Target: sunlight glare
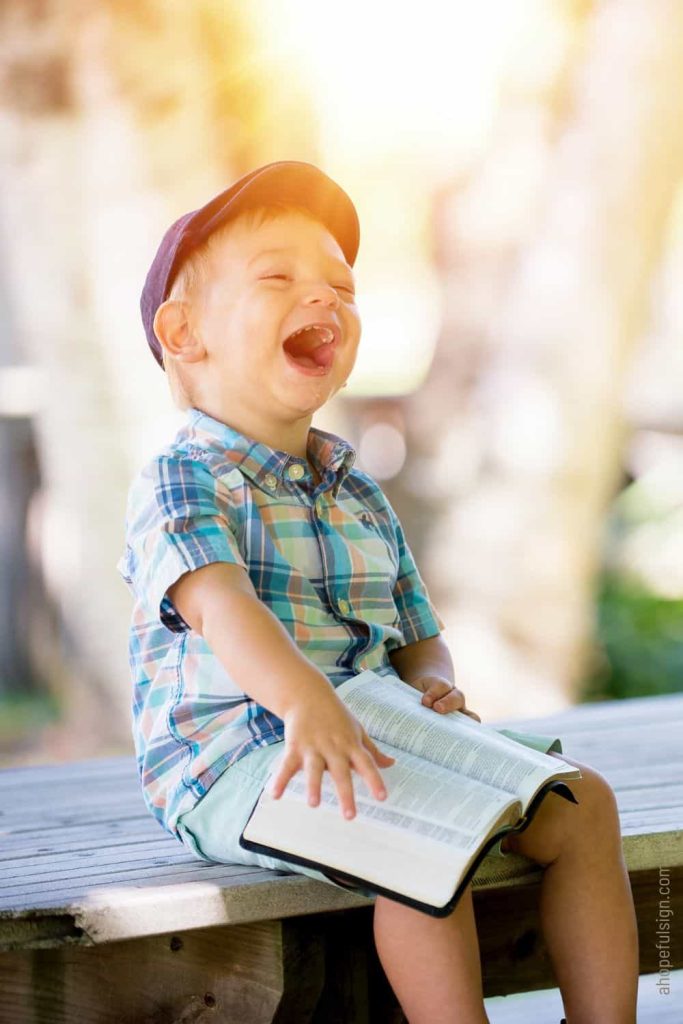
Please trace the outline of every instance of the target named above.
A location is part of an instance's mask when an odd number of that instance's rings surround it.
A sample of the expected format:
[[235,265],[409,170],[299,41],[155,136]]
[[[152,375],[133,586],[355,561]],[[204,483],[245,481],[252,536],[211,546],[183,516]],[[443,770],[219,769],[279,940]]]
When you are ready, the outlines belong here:
[[273,45],[291,61],[293,72],[309,82],[321,166],[347,189],[358,209],[361,225],[361,243],[356,272],[364,339],[347,394],[406,394],[418,387],[429,370],[440,328],[439,282],[432,261],[434,194],[468,168],[485,148],[495,118],[505,65],[519,40],[530,33],[546,0],[531,0],[522,6],[502,0],[482,0],[476,5],[459,0],[447,6],[440,0],[423,0],[417,11],[383,1],[348,0],[342,8],[320,0],[262,0],[260,11]]
[[343,8],[317,0],[291,0],[286,6],[271,0],[267,8],[277,23],[277,32],[287,34],[287,44],[311,70],[326,153],[348,144],[368,150],[392,150],[408,136],[412,146],[426,151],[424,155],[460,156],[481,144],[490,124],[497,87],[496,69],[500,67],[521,14],[505,0],[480,0],[479,4],[457,3],[445,6],[441,0],[422,0],[417,18],[414,8],[404,10],[383,0],[369,4],[364,0],[347,0]]

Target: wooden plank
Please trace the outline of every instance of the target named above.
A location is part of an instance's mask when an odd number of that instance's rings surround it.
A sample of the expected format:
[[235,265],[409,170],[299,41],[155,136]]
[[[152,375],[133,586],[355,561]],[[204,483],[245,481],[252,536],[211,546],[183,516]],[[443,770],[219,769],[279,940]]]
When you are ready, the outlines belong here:
[[58,892],[14,898],[10,905],[0,911],[0,949],[4,946],[11,923],[23,917],[39,918],[43,914],[63,913],[72,915],[75,924],[83,929],[85,942],[115,940],[185,928],[200,927],[212,923],[246,922],[369,904],[369,900],[340,888],[299,875],[278,872],[241,865],[228,867],[223,877],[172,883],[168,878],[164,884],[123,885],[95,887],[70,897]]
[[42,786],[43,777],[65,780],[72,778],[82,779],[86,775],[90,777],[109,777],[114,778],[120,775],[129,779],[132,772],[137,778],[137,771],[134,757],[130,755],[119,755],[111,758],[92,758],[61,762],[48,761],[27,766],[16,766],[0,769],[0,789],[14,790],[17,785],[22,786],[37,783]]
[[74,785],[67,788],[41,791],[28,790],[23,794],[23,799],[11,804],[7,801],[3,801],[0,817],[0,827],[6,829],[8,825],[16,821],[21,824],[23,814],[29,820],[50,822],[67,808],[75,804],[80,811],[92,808],[109,809],[112,820],[120,808],[125,808],[134,813],[149,813],[137,787],[119,787],[115,790],[105,791],[93,783],[89,784],[87,792],[83,792],[84,782],[81,787]]
[[148,820],[152,818],[148,810],[130,806],[130,802],[124,802],[115,808],[88,807],[82,808],[74,803],[54,808],[49,818],[33,816],[33,812],[29,810],[23,824],[19,815],[9,828],[0,825],[0,835],[21,835],[30,832],[36,833],[85,824],[93,824],[117,821],[124,825],[129,822],[137,824],[142,820]]
[[628,833],[635,830],[639,831],[662,832],[673,831],[680,826],[680,813],[669,808],[655,809],[650,810],[644,809],[620,812],[619,816],[623,832]]
[[145,815],[151,816],[144,803],[136,792],[120,792],[100,801],[98,792],[92,792],[86,796],[81,796],[77,790],[61,794],[53,794],[44,802],[30,800],[32,794],[26,794],[27,803],[10,808],[5,808],[0,819],[0,832],[13,832],[30,828],[37,830],[43,827],[53,827],[64,822],[64,816],[68,815],[77,820],[88,820],[93,814],[111,821],[121,818],[128,819]]
[[[69,915],[76,926],[76,917],[85,909],[86,914],[105,914],[116,906],[118,914],[124,914],[129,904],[135,914],[141,902],[153,913],[156,905],[165,912],[164,903],[177,900],[179,892],[188,890],[188,900],[208,894],[216,895],[222,893],[222,899],[228,902],[232,899],[231,890],[238,898],[232,902],[239,902],[241,888],[266,884],[277,886],[282,879],[295,877],[286,874],[244,864],[231,865],[220,885],[210,882],[193,882],[176,885],[121,886],[88,890],[77,899],[70,899],[58,891],[35,898],[31,895],[15,898],[9,906],[0,907],[0,948],[7,948],[8,937],[19,921],[40,921],[47,916],[58,914]],[[192,912],[188,919],[196,923],[187,927],[203,927]],[[173,919],[173,928],[181,928],[181,922],[176,914]],[[142,934],[149,935],[159,934],[153,929]],[[242,921],[262,920],[241,916]],[[130,938],[136,934],[132,932],[121,937]],[[304,883],[311,880],[298,876]],[[85,934],[82,941],[91,941]]]
[[[71,855],[57,855],[53,861],[46,863],[42,860],[38,863],[27,861],[24,867],[20,861],[8,872],[4,874],[0,888],[0,907],[9,906],[16,897],[31,894],[37,899],[40,895],[57,891],[72,899],[94,887],[106,885],[163,884],[168,880],[176,881],[181,879],[205,881],[210,877],[220,877],[247,866],[242,865],[202,863],[178,844],[178,849],[171,854],[150,853],[146,848],[120,851],[102,850],[98,858],[75,862]],[[671,858],[671,847],[656,841],[662,833],[656,832],[649,839],[648,846],[653,858],[662,857],[664,849]],[[646,839],[643,833],[644,812],[636,811],[637,824],[632,833]],[[672,839],[683,834],[672,829],[668,832]],[[626,815],[625,830],[630,826]]]
[[[226,877],[220,886],[211,882],[197,882],[151,887],[123,887],[88,891],[78,900],[67,901],[56,893],[22,907],[20,899],[14,906],[0,911],[0,949],[17,948],[14,939],[17,928],[28,922],[39,924],[58,915],[71,918],[74,928],[81,928],[81,943],[91,944],[95,941],[111,941],[143,935],[158,934],[167,929],[157,927],[161,921],[168,922],[169,930],[200,927],[207,923],[251,922],[284,915],[276,913],[261,912],[261,908],[285,911],[284,916],[365,904],[371,902],[336,887],[298,875],[283,874],[255,867],[239,866],[234,878]],[[289,892],[279,892],[285,880],[290,884]],[[47,941],[38,948],[59,944]],[[202,918],[204,911],[210,914],[205,923]],[[296,895],[292,899],[292,883]]]
[[[120,794],[108,804],[100,799],[99,791],[92,791],[86,800],[73,790],[69,797],[59,800],[55,797],[42,809],[29,793],[24,796],[30,810],[19,806],[11,812],[5,811],[0,821],[0,835],[13,837],[33,834],[37,836],[55,829],[75,828],[84,825],[110,822],[117,827],[138,827],[141,821],[149,821],[161,836],[165,834],[159,823],[155,822],[136,790],[132,795]],[[626,772],[623,767],[623,750],[610,753],[603,751],[590,759],[581,751],[573,751],[570,755],[577,759],[591,760],[591,764],[604,774],[617,793],[627,785],[632,789],[647,772],[648,780],[644,786],[652,785],[658,780],[661,788],[670,793],[675,782],[664,783],[667,777],[671,780],[681,777],[676,764],[672,764],[665,751],[661,753],[661,761],[650,770],[635,765]],[[613,781],[610,764],[615,761],[614,773],[620,773]],[[631,747],[628,754],[635,758],[638,752]],[[649,771],[653,770],[653,783],[649,782]]]
[[66,791],[59,792],[36,793],[30,792],[24,793],[24,801],[12,806],[4,805],[0,819],[0,827],[4,830],[15,823],[25,828],[23,821],[39,825],[41,821],[50,823],[63,820],[64,813],[77,814],[80,818],[86,813],[104,811],[110,819],[115,819],[121,811],[128,816],[138,814],[149,813],[140,793],[132,788],[126,790],[122,788],[113,793],[106,795],[92,785],[86,793],[80,792],[76,786]]
[[[111,808],[86,808],[82,810],[76,806],[55,811],[48,824],[50,828],[65,828],[75,825],[91,823],[95,824],[111,821],[112,813]],[[150,813],[146,810],[139,812],[131,810],[129,804],[124,803],[114,810],[118,820],[132,822],[151,818]],[[12,831],[13,835],[38,831],[41,827],[41,819],[35,819],[29,814],[26,821],[25,828],[21,826],[18,818]],[[0,826],[0,838],[3,834],[3,827]]]
[[496,728],[502,727],[541,733],[551,733],[558,728],[586,732],[597,730],[611,731],[629,724],[639,724],[644,727],[662,722],[683,719],[683,694],[658,695],[578,704],[556,713],[540,717],[527,717],[492,721],[487,723]]
[[[678,739],[656,735],[649,739],[645,736],[635,736],[627,734],[620,734],[618,743],[612,745],[600,745],[598,736],[564,746],[565,756],[587,760],[598,759],[616,769],[625,768],[625,755],[627,755],[627,765],[642,772],[651,766],[670,764],[674,773],[676,765],[679,769],[683,764],[683,753]],[[683,732],[683,722],[679,730]]]
[[[72,770],[66,778],[61,766],[56,766],[54,771],[47,767],[42,768],[43,777],[38,773],[29,783],[15,780],[13,786],[0,789],[0,807],[11,807],[21,805],[25,800],[27,792],[47,803],[52,795],[77,792],[86,800],[92,792],[113,793],[124,791],[138,794],[142,801],[142,793],[138,779],[135,773],[133,759],[130,758],[128,771],[115,777],[95,774],[85,765],[78,774]],[[13,769],[4,769],[3,774],[11,774]]]
[[82,929],[76,925],[73,914],[62,912],[63,908],[56,907],[32,916],[0,917],[0,961],[4,951],[26,949],[53,948],[64,945],[81,944],[85,941]]
[[675,811],[671,816],[673,822],[683,823],[683,783],[677,784],[673,783],[656,787],[641,786],[628,789],[615,788],[615,794],[620,812],[629,812],[639,809],[647,811],[657,809]]
[[672,778],[676,780],[683,778],[683,756],[680,761],[672,763],[668,762],[647,766],[647,771],[643,773],[642,766],[630,764],[609,767],[609,772],[605,773],[608,780],[617,793],[640,787],[644,788],[665,786],[671,783]]
[[0,847],[0,867],[7,860],[17,856],[48,857],[56,853],[97,848],[104,844],[114,847],[126,844],[144,844],[160,842],[170,847],[177,845],[175,839],[163,833],[149,815],[141,822],[136,822],[131,826],[122,826],[120,822],[107,822],[94,825],[86,824],[67,828],[60,831],[52,830],[46,833],[38,831],[3,837]]
[[64,878],[79,877],[86,883],[103,871],[115,866],[126,870],[134,867],[136,870],[182,864],[193,866],[203,863],[179,843],[169,845],[164,839],[157,843],[131,844],[115,847],[109,845],[86,851],[56,853],[52,857],[22,858],[4,861],[2,878],[0,882],[0,894],[19,881],[27,880],[38,882],[51,878]]
[[251,880],[233,879],[231,885],[237,898],[229,899],[224,889],[216,884],[196,882],[158,888],[122,888],[116,895],[116,900],[112,903],[110,891],[92,892],[81,901],[74,914],[74,920],[91,942],[99,944],[128,938],[198,927],[259,921],[368,905],[368,899],[337,887],[300,875],[291,874],[281,875],[265,870]]
[[307,1024],[311,1019],[324,984],[324,948],[316,920],[267,921],[221,929],[206,929],[121,942],[102,948],[65,948],[7,953],[0,957],[0,1024],[137,1024],[150,1022],[248,1021],[252,1024]]
[[249,866],[219,863],[203,864],[196,862],[155,866],[146,865],[117,869],[110,865],[86,878],[81,877],[76,871],[59,871],[43,880],[32,879],[4,886],[0,898],[0,906],[9,905],[14,898],[33,895],[36,899],[43,894],[58,893],[70,899],[76,899],[93,890],[100,891],[110,888],[114,894],[119,887],[143,886],[154,887],[172,885],[185,881],[202,883],[215,879],[232,879],[238,873],[236,869],[249,870]]
[[[291,904],[282,886],[295,882],[298,888],[296,908],[290,912],[316,912],[322,910],[332,893],[338,907],[362,905],[370,901],[301,876],[225,865],[227,876],[212,878],[209,887],[195,876],[182,886],[151,884],[148,877],[139,887],[119,885],[115,888],[94,889],[76,896],[65,902],[63,894],[40,897],[31,892],[26,898],[25,910],[33,910],[43,904],[64,910],[70,908],[75,917],[90,935],[103,935],[103,941],[135,935],[142,915],[147,920],[148,934],[154,933],[154,925],[170,919],[173,928],[198,927],[202,924],[201,913],[211,913],[218,923],[233,920],[246,921],[281,916]],[[474,889],[515,888],[521,881],[540,878],[541,870],[526,858],[511,855],[503,860],[487,859],[474,881]],[[669,837],[672,845],[655,852],[640,834],[624,841],[625,853],[629,870],[683,862],[683,835]],[[255,877],[259,891],[257,898],[253,890]],[[16,896],[12,902],[16,909],[20,902]],[[187,899],[179,900],[179,890]]]
[[667,757],[679,762],[683,760],[679,739],[667,728],[652,726],[650,734],[644,734],[642,729],[636,728],[621,731],[612,737],[615,742],[607,743],[605,734],[600,732],[563,739],[563,753],[578,760],[599,757],[607,763],[623,764],[624,753],[628,752],[631,763],[642,768],[648,763],[661,764]]
[[563,753],[556,756],[578,761],[596,769],[606,775],[612,770],[624,770],[626,760],[631,770],[640,772],[643,777],[650,768],[659,769],[668,765],[674,775],[683,768],[683,757],[679,748],[663,743],[660,738],[654,737],[652,747],[644,737],[636,738],[624,737],[621,743],[613,748],[600,745],[596,738],[593,746],[588,741],[569,746],[565,743]]
[[658,833],[654,836],[638,832],[622,837],[622,845],[625,861],[629,872],[642,871],[668,866],[674,868],[680,868],[683,864],[683,829],[676,832]]

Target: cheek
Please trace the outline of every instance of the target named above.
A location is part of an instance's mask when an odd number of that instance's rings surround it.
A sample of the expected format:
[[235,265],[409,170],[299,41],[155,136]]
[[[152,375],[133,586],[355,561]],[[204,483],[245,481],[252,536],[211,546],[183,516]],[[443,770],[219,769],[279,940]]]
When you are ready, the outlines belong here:
[[247,315],[241,319],[235,335],[235,345],[239,350],[238,357],[241,364],[247,372],[272,361],[278,350],[278,321],[267,308],[255,301]]
[[356,347],[360,336],[362,327],[360,317],[357,306],[353,305],[349,306],[343,306],[343,311],[341,317],[342,326],[346,337]]
[[361,329],[360,319],[356,316],[351,319],[347,329],[347,342],[345,355],[346,361],[352,365],[355,361],[360,341]]
[[347,346],[344,356],[344,363],[347,372],[350,372],[356,361],[358,349],[358,340],[355,341]]

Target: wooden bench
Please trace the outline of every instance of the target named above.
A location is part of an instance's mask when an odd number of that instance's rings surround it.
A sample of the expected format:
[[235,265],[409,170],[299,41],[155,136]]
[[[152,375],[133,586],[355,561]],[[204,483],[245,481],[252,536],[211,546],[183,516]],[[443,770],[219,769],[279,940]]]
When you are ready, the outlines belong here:
[[[144,806],[131,756],[0,770],[0,1024],[188,1024],[192,1022],[355,1024],[403,1020],[373,952],[370,904],[367,899],[294,874],[198,862],[156,824]],[[655,928],[659,901],[668,897],[679,922],[683,911],[683,694],[580,706],[549,718],[501,723],[562,736],[566,754],[596,766],[609,780],[618,796],[625,852],[639,916],[642,974],[658,970]],[[554,985],[536,914],[541,869],[523,857],[511,856],[502,864],[483,867],[473,883],[487,996]],[[680,942],[673,963],[682,967]]]

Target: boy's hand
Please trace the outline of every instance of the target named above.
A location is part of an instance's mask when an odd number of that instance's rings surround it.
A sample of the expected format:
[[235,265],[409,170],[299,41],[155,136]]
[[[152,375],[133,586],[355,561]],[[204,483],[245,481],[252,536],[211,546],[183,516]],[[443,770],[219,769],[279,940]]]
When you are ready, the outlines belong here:
[[459,711],[481,722],[480,716],[465,707],[465,696],[453,682],[453,663],[448,647],[440,634],[395,649],[389,654],[392,665],[401,679],[422,693],[422,705],[442,713]]
[[379,750],[360,724],[332,690],[328,695],[317,695],[313,701],[295,705],[284,715],[285,731],[285,753],[269,787],[270,794],[277,799],[298,770],[304,769],[308,783],[308,804],[316,807],[320,800],[321,781],[324,770],[328,770],[336,786],[342,814],[347,818],[353,818],[356,814],[351,769],[356,769],[366,782],[373,796],[382,801],[386,796],[386,791],[377,765],[388,768],[396,759]]
[[410,685],[423,692],[421,703],[425,706],[442,713],[454,711],[459,711],[481,722],[480,717],[474,712],[467,709],[465,702],[465,695],[455,686],[450,682],[442,677],[435,675],[424,675],[411,680]]

